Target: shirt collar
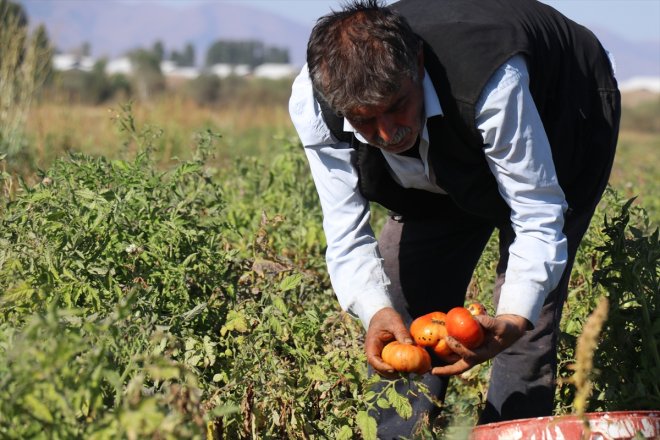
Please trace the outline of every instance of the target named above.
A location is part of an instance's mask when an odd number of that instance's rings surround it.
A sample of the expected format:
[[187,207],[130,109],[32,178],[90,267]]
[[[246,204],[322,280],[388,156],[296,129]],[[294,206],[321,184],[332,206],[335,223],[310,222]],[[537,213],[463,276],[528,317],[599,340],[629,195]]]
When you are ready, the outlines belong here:
[[[443,115],[438,96],[428,73],[425,68],[425,73],[423,81],[424,107],[426,114],[426,119],[436,116]],[[368,143],[355,129],[345,117],[344,120],[343,130],[346,132],[353,132],[358,140],[364,143]],[[428,133],[426,129],[426,123],[421,136],[428,142]]]

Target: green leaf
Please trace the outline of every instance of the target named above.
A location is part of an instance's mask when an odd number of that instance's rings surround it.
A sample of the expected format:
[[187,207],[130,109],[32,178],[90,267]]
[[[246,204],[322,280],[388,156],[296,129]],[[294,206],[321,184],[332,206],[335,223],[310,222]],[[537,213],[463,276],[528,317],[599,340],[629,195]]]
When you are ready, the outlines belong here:
[[187,321],[193,318],[201,313],[205,310],[207,306],[207,302],[203,302],[199,304],[198,304],[192,309],[182,314],[182,318],[186,321]]
[[226,372],[223,371],[222,373],[218,373],[214,375],[212,379],[214,383],[215,382],[227,382],[228,380],[228,378]]
[[185,259],[181,264],[182,267],[186,267],[197,257],[197,253],[193,253],[189,255],[185,258]]
[[294,289],[300,285],[302,280],[302,274],[292,274],[283,279],[280,285],[280,291],[285,292]]
[[240,411],[240,407],[233,405],[222,405],[224,406],[219,406],[215,408],[211,411],[211,414],[215,417],[223,417]]
[[391,406],[390,402],[386,399],[382,398],[379,398],[376,403],[378,407],[382,408],[383,409],[387,409],[391,407]]
[[363,397],[364,401],[369,402],[375,398],[376,396],[376,392],[370,390],[365,393]]
[[197,344],[197,340],[193,338],[187,338],[185,342],[185,349],[188,350],[193,350]]
[[317,365],[312,365],[310,369],[305,373],[306,377],[310,379],[310,380],[325,381],[328,379],[326,374],[324,370],[321,366]]
[[227,321],[225,325],[221,328],[221,335],[223,336],[229,331],[236,331],[240,333],[244,333],[248,331],[249,327],[245,315],[241,312],[233,310],[230,310],[227,315]]
[[130,167],[129,166],[126,161],[120,160],[112,160],[111,163],[112,167],[118,170],[123,171],[128,171]]
[[144,368],[152,378],[156,380],[166,380],[175,379],[179,377],[180,371],[178,367],[174,365],[149,365]]
[[399,416],[405,419],[409,419],[412,415],[412,407],[408,399],[400,394],[392,387],[387,390],[386,395],[387,399],[394,408]]
[[29,395],[24,396],[24,402],[28,409],[39,419],[51,423],[53,422],[53,417],[50,411],[46,405],[40,400],[33,396],[34,395],[29,394]]
[[288,311],[287,307],[282,298],[275,296],[273,296],[272,301],[273,305],[283,314],[285,315],[289,312]]
[[376,420],[372,417],[365,411],[359,411],[356,417],[356,422],[364,439],[367,440],[377,440],[377,425]]
[[335,438],[337,440],[349,440],[353,438],[353,434],[352,429],[347,425],[345,425],[341,427],[341,429],[336,433]]
[[88,269],[88,273],[95,275],[105,275],[109,272],[109,268],[107,267],[94,266],[90,266]]

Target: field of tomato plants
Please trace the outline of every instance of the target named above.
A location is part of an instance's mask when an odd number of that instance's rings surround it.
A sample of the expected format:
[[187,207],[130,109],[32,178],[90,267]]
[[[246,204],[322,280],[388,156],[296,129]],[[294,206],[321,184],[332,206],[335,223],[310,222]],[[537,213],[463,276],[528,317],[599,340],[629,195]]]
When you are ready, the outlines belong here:
[[[417,380],[414,374],[371,388],[382,378],[368,377],[359,322],[339,310],[326,273],[320,207],[298,140],[281,135],[261,157],[235,154],[229,163],[221,153],[223,140],[210,128],[180,139],[181,158],[161,154],[166,131],[144,121],[146,116],[126,106],[115,112],[116,150],[92,154],[72,151],[51,156],[43,171],[30,171],[36,161],[24,165],[22,179],[14,171],[16,165],[1,161],[0,248],[0,437],[11,439],[202,438],[375,439],[374,410],[391,407],[404,416],[411,413],[407,399],[395,391],[396,383]],[[562,323],[561,383],[557,391],[556,414],[575,412],[577,403],[589,411],[660,408],[660,310],[657,211],[643,209],[658,206],[657,195],[645,193],[633,203],[630,191],[657,177],[651,164],[651,177],[628,174],[614,178],[635,183],[615,186],[607,192],[579,254]],[[420,438],[464,436],[484,401],[489,367],[486,363],[454,379],[441,418],[419,430]],[[586,383],[571,380],[586,356],[575,348],[586,319],[603,296],[609,300],[609,313],[591,354]],[[491,294],[497,243],[491,242],[477,269],[467,296],[492,308]],[[374,229],[383,223],[383,211],[374,207]],[[593,390],[586,402],[576,399],[588,387]]]

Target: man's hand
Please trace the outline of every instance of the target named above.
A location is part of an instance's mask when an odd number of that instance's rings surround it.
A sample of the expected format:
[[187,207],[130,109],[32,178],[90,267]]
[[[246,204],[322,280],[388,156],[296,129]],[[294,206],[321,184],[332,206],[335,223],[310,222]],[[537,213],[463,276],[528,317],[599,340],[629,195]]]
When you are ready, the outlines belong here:
[[445,376],[456,375],[464,372],[476,365],[494,357],[499,353],[510,346],[520,338],[531,325],[527,319],[517,315],[500,315],[496,317],[492,317],[483,315],[474,316],[480,323],[484,329],[485,333],[484,341],[482,345],[472,350],[466,348],[455,339],[451,337],[447,337],[447,341],[451,349],[461,358],[452,364],[440,367],[433,368],[432,373],[436,375]]
[[401,343],[412,344],[413,340],[404,324],[400,315],[392,307],[387,307],[378,311],[371,319],[365,339],[365,350],[369,364],[380,374],[386,377],[395,377],[395,370],[380,357],[384,346],[391,341],[396,340]]

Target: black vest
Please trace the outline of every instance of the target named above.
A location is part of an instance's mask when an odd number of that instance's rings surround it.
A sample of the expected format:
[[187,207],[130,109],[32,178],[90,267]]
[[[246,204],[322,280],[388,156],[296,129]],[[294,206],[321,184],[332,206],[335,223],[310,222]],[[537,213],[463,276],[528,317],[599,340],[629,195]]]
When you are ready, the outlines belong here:
[[[437,184],[447,192],[454,203],[466,211],[499,224],[508,222],[510,210],[499,194],[496,182],[486,163],[483,151],[483,140],[475,125],[475,105],[485,84],[497,68],[513,55],[524,54],[530,75],[530,89],[550,142],[558,178],[570,206],[582,205],[579,182],[593,174],[595,178],[602,173],[602,167],[594,166],[594,156],[599,154],[584,147],[581,137],[591,112],[599,111],[600,93],[604,91],[616,91],[617,87],[607,55],[594,35],[587,29],[571,21],[552,8],[533,0],[403,0],[390,6],[405,17],[424,43],[425,66],[439,98],[444,115],[428,119],[429,141],[429,160],[436,176]],[[374,201],[397,213],[412,217],[439,216],[448,197],[421,190],[403,188],[392,179],[385,158],[378,148],[361,143],[350,134],[342,131],[343,122],[321,101],[324,118],[334,135],[341,140],[349,140],[357,151],[355,165],[358,171],[360,192],[369,200]]]

